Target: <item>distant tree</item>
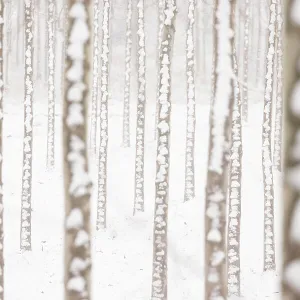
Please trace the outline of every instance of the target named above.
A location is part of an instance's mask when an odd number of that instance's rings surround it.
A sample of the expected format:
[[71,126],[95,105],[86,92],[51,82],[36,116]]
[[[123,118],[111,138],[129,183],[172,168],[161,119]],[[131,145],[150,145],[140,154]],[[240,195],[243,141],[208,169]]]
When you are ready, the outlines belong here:
[[63,124],[64,171],[65,187],[65,292],[64,299],[68,300],[91,299],[90,292],[90,278],[91,254],[90,243],[91,239],[90,232],[90,208],[91,182],[88,175],[87,140],[86,128],[87,126],[87,101],[89,62],[88,46],[90,34],[89,24],[90,18],[90,1],[74,0],[68,0],[69,26],[67,44],[67,56],[65,76],[66,84],[66,88],[64,101]]

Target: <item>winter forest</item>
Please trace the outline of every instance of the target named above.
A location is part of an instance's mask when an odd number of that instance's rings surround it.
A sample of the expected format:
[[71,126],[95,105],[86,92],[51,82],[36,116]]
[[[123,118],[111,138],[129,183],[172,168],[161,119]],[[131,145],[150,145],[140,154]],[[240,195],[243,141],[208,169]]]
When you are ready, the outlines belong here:
[[300,300],[300,64],[300,0],[0,0],[0,300],[90,300],[94,299],[115,300]]

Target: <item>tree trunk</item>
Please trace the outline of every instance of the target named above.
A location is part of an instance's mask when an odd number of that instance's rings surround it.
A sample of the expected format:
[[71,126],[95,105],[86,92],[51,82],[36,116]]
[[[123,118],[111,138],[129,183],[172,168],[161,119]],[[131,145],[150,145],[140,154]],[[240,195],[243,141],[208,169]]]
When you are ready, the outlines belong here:
[[5,73],[5,85],[8,86],[9,84],[9,78],[10,60],[10,56],[12,49],[12,26],[11,22],[12,14],[12,4],[11,0],[6,0],[5,7],[5,11],[6,19],[5,23],[6,35],[6,46]]
[[135,191],[134,210],[134,214],[138,211],[144,212],[144,146],[145,124],[146,91],[146,80],[145,76],[146,68],[146,55],[145,42],[144,19],[144,0],[138,0],[137,4],[138,18],[138,29],[137,33],[138,39],[138,88],[137,111],[136,140],[136,147],[135,170]]
[[155,206],[154,215],[153,242],[153,258],[152,281],[152,289],[151,300],[168,300],[167,289],[167,267],[168,241],[167,237],[168,231],[168,207],[170,150],[170,125],[171,103],[171,66],[175,28],[176,4],[174,0],[166,0],[165,5],[165,13],[162,30],[162,34],[160,60],[160,75],[159,79],[160,85],[159,91],[158,122],[158,140],[157,149]]
[[47,16],[48,22],[47,21],[48,43],[48,52],[47,50],[48,58],[48,75],[47,79],[48,85],[47,84],[48,98],[48,119],[47,142],[47,169],[53,169],[55,162],[55,72],[56,38],[55,26],[56,10],[56,0],[48,0],[48,12]]
[[215,96],[211,114],[210,126],[209,150],[207,184],[206,186],[205,241],[205,300],[220,299],[226,299],[227,295],[227,290],[226,285],[227,281],[225,261],[226,233],[227,180],[228,174],[228,158],[231,116],[233,104],[233,84],[231,76],[231,70],[233,70],[232,52],[233,42],[230,33],[234,26],[233,20],[230,16],[232,9],[233,1],[225,0],[218,0],[216,4],[217,9],[216,14],[217,37],[216,42],[217,59],[215,72],[216,84]]
[[21,213],[21,220],[20,249],[24,251],[31,251],[31,211],[32,213],[31,204],[32,180],[32,150],[33,138],[32,134],[33,128],[33,114],[32,110],[33,98],[33,59],[34,55],[33,30],[33,0],[27,0],[24,8],[25,16],[25,79],[24,77],[25,84],[24,107],[24,126],[23,149],[23,160],[22,183]]
[[66,87],[64,102],[63,129],[64,163],[65,189],[65,230],[65,300],[87,300],[91,299],[90,292],[90,269],[91,265],[90,248],[90,206],[91,184],[88,174],[87,141],[86,127],[87,121],[87,96],[88,90],[89,54],[89,38],[90,34],[89,21],[90,1],[72,0],[68,1],[69,21],[69,28],[68,32],[66,69],[65,73]]
[[264,196],[264,271],[275,270],[276,266],[275,259],[274,222],[274,197],[273,176],[271,154],[272,130],[271,131],[272,125],[272,83],[275,70],[275,47],[276,17],[277,0],[272,0],[270,7],[269,35],[267,59],[267,63],[265,87],[263,121],[262,136],[262,164],[263,174]]
[[[40,34],[41,26],[40,18],[41,4],[39,0],[36,0],[35,5],[35,18],[36,30],[35,35],[36,33],[36,40],[35,38],[36,44],[36,50],[37,48],[36,55],[36,81],[41,80],[41,38]],[[19,51],[18,47],[17,50],[18,51]]]
[[188,17],[188,24],[186,40],[186,55],[187,97],[187,118],[186,141],[186,146],[185,169],[185,183],[184,200],[186,201],[194,199],[195,195],[194,161],[195,135],[196,118],[195,107],[196,109],[195,96],[195,43],[194,36],[195,14],[195,10],[196,0],[189,0]]
[[101,91],[100,114],[100,143],[99,156],[98,179],[97,219],[97,230],[106,227],[106,214],[107,192],[107,157],[108,135],[108,104],[109,94],[108,90],[109,78],[109,74],[110,40],[109,42],[110,16],[111,0],[104,0],[103,12],[102,33],[102,40],[101,63],[101,74],[100,83]]

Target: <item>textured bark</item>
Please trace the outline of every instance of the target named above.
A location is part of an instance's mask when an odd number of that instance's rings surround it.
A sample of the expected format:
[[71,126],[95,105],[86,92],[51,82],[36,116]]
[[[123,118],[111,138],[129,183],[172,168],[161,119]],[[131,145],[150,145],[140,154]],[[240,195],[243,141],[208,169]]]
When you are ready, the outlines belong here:
[[131,72],[131,68],[132,46],[132,0],[127,0],[127,5],[126,30],[125,63],[125,81],[124,96],[123,119],[123,147],[130,147],[130,94]]
[[186,60],[187,102],[187,118],[186,141],[186,146],[185,169],[185,183],[184,200],[186,201],[194,199],[195,195],[195,187],[194,164],[195,133],[196,120],[195,107],[196,109],[195,96],[195,43],[194,36],[195,14],[195,10],[196,0],[189,0],[188,17],[188,24],[186,40]]
[[273,160],[273,164],[278,171],[281,171],[282,165],[282,132],[283,110],[283,5],[282,0],[278,0],[277,17],[277,33],[276,37],[277,43],[277,59],[276,72],[277,84],[276,101],[275,122],[274,139]]
[[32,134],[33,126],[33,114],[32,110],[33,98],[33,59],[34,55],[33,40],[33,0],[25,1],[24,13],[25,11],[25,79],[24,77],[25,84],[24,107],[24,125],[23,148],[23,159],[22,182],[21,212],[20,246],[20,249],[26,251],[31,251],[31,203],[32,181],[32,142],[33,138]]
[[[217,58],[215,71],[216,87],[210,120],[210,129],[208,167],[206,190],[205,212],[205,300],[217,300],[226,299],[227,295],[227,272],[225,264],[226,230],[227,183],[228,173],[228,154],[230,138],[230,127],[233,104],[233,83],[230,74],[233,68],[232,53],[233,42],[230,32],[234,26],[233,20],[230,16],[234,1],[226,1],[218,0],[216,3],[216,27],[220,28],[217,32],[216,44]],[[222,64],[222,68],[218,67]]]
[[152,300],[168,300],[167,285],[168,281],[167,268],[168,240],[167,236],[168,232],[168,206],[169,186],[170,142],[170,125],[171,103],[171,67],[175,27],[176,9],[176,4],[174,0],[166,0],[165,5],[165,14],[163,23],[162,34],[160,60],[160,75],[159,80],[160,84],[159,93],[159,106],[158,133],[157,137],[158,141],[157,148],[156,171],[156,183],[155,204],[154,217],[153,242],[152,292],[151,297]]
[[40,14],[41,8],[41,4],[39,0],[36,0],[35,3],[35,35],[36,55],[36,80],[41,80],[42,75],[41,74],[41,33],[40,35],[41,29]]
[[[65,190],[65,294],[64,299],[69,300],[87,300],[91,299],[90,292],[90,269],[91,265],[90,252],[90,205],[91,183],[88,174],[87,141],[86,127],[87,121],[87,103],[89,60],[89,41],[90,1],[71,0],[68,2],[69,22],[68,36],[67,43],[67,56],[65,78],[65,83],[66,87],[64,99],[63,126],[64,168]],[[76,72],[77,68],[83,72]]]
[[108,104],[109,94],[108,90],[109,78],[109,66],[110,46],[109,31],[111,0],[103,0],[103,11],[102,34],[101,66],[101,74],[100,83],[101,91],[100,114],[100,139],[99,156],[98,179],[98,187],[97,210],[97,230],[106,227],[106,213],[107,191],[107,157],[108,135]]
[[137,4],[138,18],[137,38],[138,50],[138,88],[137,111],[136,140],[136,146],[135,169],[135,191],[134,210],[134,214],[138,211],[144,212],[144,156],[145,122],[146,94],[146,80],[145,76],[146,72],[146,55],[145,42],[144,19],[144,0],[138,0]]
[[299,280],[300,248],[299,222],[300,218],[299,208],[300,190],[299,186],[300,178],[300,163],[299,148],[300,124],[299,101],[300,71],[299,73],[300,35],[300,27],[299,16],[296,12],[295,6],[299,6],[299,0],[289,0],[283,3],[286,3],[285,12],[286,27],[285,34],[285,50],[284,69],[285,71],[284,84],[285,101],[286,105],[285,109],[286,113],[284,125],[285,131],[285,170],[286,178],[284,194],[284,245],[283,254],[284,258],[283,279],[283,294],[282,299],[287,300],[300,300]]
[[272,89],[273,75],[275,71],[275,43],[276,21],[276,12],[277,0],[272,0],[270,7],[269,35],[268,46],[265,86],[263,118],[262,137],[262,164],[263,174],[264,196],[264,271],[271,270],[275,270],[276,266],[275,259],[274,222],[274,196],[273,175],[271,155],[272,129],[272,101],[273,91]]
[[99,17],[100,11],[99,4],[99,0],[95,0],[93,4],[93,11],[94,15],[93,20],[93,72],[92,83],[93,81],[92,90],[91,115],[90,136],[90,147],[94,155],[96,154],[97,138],[97,119],[98,101],[99,79],[99,55],[100,51],[99,42]]
[[48,0],[47,22],[48,42],[48,58],[48,75],[47,79],[48,85],[47,84],[48,100],[48,117],[47,140],[47,169],[53,169],[55,162],[55,66],[56,36],[55,27],[56,9],[56,0]]

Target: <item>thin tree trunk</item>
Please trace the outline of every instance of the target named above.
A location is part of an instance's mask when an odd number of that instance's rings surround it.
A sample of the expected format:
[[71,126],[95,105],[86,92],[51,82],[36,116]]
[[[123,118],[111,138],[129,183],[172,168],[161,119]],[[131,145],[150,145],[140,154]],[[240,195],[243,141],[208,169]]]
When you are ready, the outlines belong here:
[[99,0],[95,0],[93,4],[93,10],[94,14],[93,21],[93,78],[92,92],[91,113],[90,136],[90,146],[93,155],[96,155],[97,141],[97,115],[98,101],[99,79],[99,55],[100,51],[99,42],[99,17],[100,11],[99,4]]
[[101,65],[101,74],[100,83],[101,91],[100,114],[100,143],[99,156],[98,179],[98,188],[97,211],[97,222],[96,226],[98,230],[106,227],[106,214],[107,192],[107,157],[108,135],[108,108],[109,90],[108,92],[109,76],[110,38],[109,39],[110,20],[110,16],[111,0],[103,0],[103,5],[102,40]]
[[47,16],[48,22],[47,21],[48,29],[48,58],[47,56],[48,62],[48,108],[48,118],[47,141],[47,169],[53,169],[55,162],[55,62],[56,40],[55,25],[56,7],[55,0],[48,0],[48,12]]
[[124,96],[123,119],[123,147],[130,147],[130,94],[131,72],[131,68],[132,46],[132,0],[127,0],[127,14],[126,23],[127,27],[126,32],[126,41],[125,64],[125,81]]
[[3,44],[4,38],[3,29],[4,21],[3,23],[4,17],[4,4],[3,0],[0,0],[0,19],[2,20],[0,23],[0,299],[3,300],[4,298],[4,236],[3,225],[4,221],[3,210],[3,185],[2,174],[3,152],[3,141],[2,143],[3,135],[3,94],[4,90],[3,85],[4,87],[3,76]]
[[168,206],[169,186],[170,142],[170,125],[171,103],[171,66],[175,28],[176,8],[176,2],[173,0],[165,0],[165,15],[163,23],[162,34],[160,60],[160,74],[159,103],[158,136],[156,170],[156,183],[155,204],[154,217],[153,240],[152,292],[151,297],[152,300],[168,300],[167,289],[168,277],[167,273],[168,237],[167,239],[168,229]]
[[11,22],[12,12],[12,4],[11,0],[6,0],[5,7],[5,11],[6,19],[5,23],[6,31],[6,46],[5,73],[5,83],[8,87],[9,83],[9,78],[10,60],[10,56],[12,48],[12,26]]
[[146,80],[145,76],[146,72],[146,57],[145,40],[144,17],[144,0],[138,0],[137,4],[138,18],[138,27],[137,31],[138,41],[138,88],[137,111],[136,140],[136,147],[135,170],[135,189],[134,210],[134,214],[138,211],[144,212],[144,147],[145,125],[145,118],[146,96]]
[[[242,110],[240,88],[238,80],[234,79],[234,104],[233,109],[231,130],[232,134],[230,161],[229,184],[229,203],[227,241],[227,272],[228,276],[227,280],[228,294],[229,297],[233,295],[240,296],[241,291],[240,272],[240,231],[241,209],[241,196],[242,188],[241,190],[242,178],[242,159],[243,155],[242,142]],[[233,48],[234,72],[237,79],[238,77],[238,67],[235,46]],[[232,22],[234,22],[235,15],[233,5],[232,10]]]
[[48,28],[48,13],[49,1],[51,0],[44,0],[45,2],[44,6],[45,5],[44,9],[45,13],[45,37],[44,52],[45,58],[44,56],[44,61],[45,75],[44,73],[45,79],[45,83],[47,86],[48,82],[48,60],[47,56],[49,43]]
[[196,115],[195,111],[196,107],[195,98],[195,43],[194,36],[195,14],[195,10],[196,0],[189,0],[188,17],[188,24],[186,40],[186,59],[187,93],[187,119],[186,142],[185,172],[185,183],[184,200],[186,201],[194,199],[195,195],[195,187],[194,164],[195,133],[196,119]]
[[273,164],[278,171],[281,171],[282,165],[282,131],[283,109],[283,5],[282,0],[279,0],[277,12],[277,61],[276,70],[277,86],[276,101],[275,122],[274,141],[273,160]]
[[64,103],[63,128],[64,164],[65,186],[65,300],[90,300],[90,270],[91,264],[90,243],[91,239],[90,232],[90,207],[91,183],[88,173],[87,142],[86,126],[87,122],[87,102],[89,62],[89,42],[90,30],[89,26],[90,16],[90,1],[72,0],[68,1],[69,22],[70,26],[68,31],[66,72],[65,73],[66,87]]
[[32,108],[33,100],[33,59],[34,55],[33,26],[34,19],[33,14],[33,0],[24,1],[25,25],[25,79],[24,77],[25,84],[24,107],[24,126],[23,149],[23,159],[22,182],[21,214],[20,243],[20,249],[24,251],[31,251],[31,211],[32,213],[31,204],[32,182],[32,160],[33,150],[32,152],[33,137],[32,133],[33,129],[33,106]]
[[267,65],[265,85],[264,105],[263,116],[262,141],[262,164],[263,174],[264,196],[264,271],[275,270],[276,266],[275,259],[274,222],[274,197],[273,176],[271,154],[272,130],[272,87],[273,75],[275,71],[275,65],[274,61],[275,55],[275,43],[276,21],[276,12],[277,0],[272,0],[270,7],[270,13],[271,11],[269,26],[269,35],[267,59]]
[[[35,15],[36,33],[35,32],[36,36],[35,42],[37,51],[36,52],[36,80],[40,80],[42,75],[41,74],[41,42],[40,29],[41,31],[40,13],[41,7],[40,0],[36,0],[35,5]],[[19,50],[17,47],[17,51]]]
[[234,1],[228,1],[218,0],[216,4],[217,8],[216,14],[217,38],[216,45],[217,57],[215,73],[216,83],[215,97],[211,113],[209,147],[208,170],[206,190],[205,237],[205,300],[222,299],[226,299],[227,295],[227,281],[225,261],[226,237],[226,220],[228,164],[228,159],[229,143],[231,116],[233,105],[233,85],[231,73],[233,69],[232,52],[233,42],[230,33],[234,26],[234,20],[230,16]]

